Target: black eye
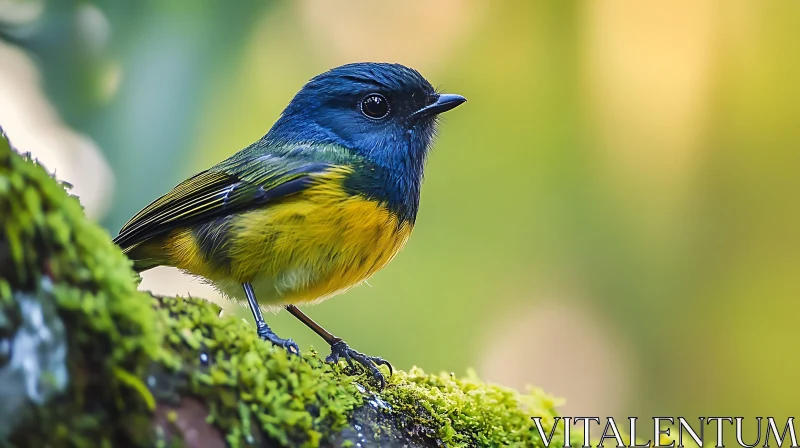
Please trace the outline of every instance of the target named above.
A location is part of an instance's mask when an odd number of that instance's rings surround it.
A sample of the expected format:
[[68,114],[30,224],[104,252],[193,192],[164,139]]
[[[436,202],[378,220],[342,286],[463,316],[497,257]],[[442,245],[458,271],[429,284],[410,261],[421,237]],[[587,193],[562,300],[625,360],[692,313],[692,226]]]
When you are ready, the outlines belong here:
[[372,119],[381,119],[388,115],[389,111],[389,104],[386,98],[379,94],[370,94],[363,99],[361,103],[361,110],[364,115]]

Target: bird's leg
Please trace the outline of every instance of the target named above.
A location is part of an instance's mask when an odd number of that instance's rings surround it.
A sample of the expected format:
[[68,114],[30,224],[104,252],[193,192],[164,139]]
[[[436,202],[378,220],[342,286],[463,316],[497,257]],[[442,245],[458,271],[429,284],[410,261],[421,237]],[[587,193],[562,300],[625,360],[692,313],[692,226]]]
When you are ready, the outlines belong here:
[[245,281],[242,285],[246,295],[248,303],[255,320],[257,332],[262,339],[267,340],[285,349],[291,354],[299,355],[299,348],[297,344],[290,339],[284,339],[277,336],[269,327],[263,318],[260,307],[256,300],[254,291],[251,283]]
[[337,363],[340,357],[344,358],[352,369],[354,360],[369,370],[382,389],[385,385],[385,380],[383,375],[377,367],[383,365],[388,366],[390,376],[393,372],[391,364],[379,357],[373,357],[365,355],[352,349],[340,338],[333,335],[302,312],[300,309],[293,305],[287,305],[286,310],[292,314],[326,341],[331,347],[332,353],[326,358],[326,362]]

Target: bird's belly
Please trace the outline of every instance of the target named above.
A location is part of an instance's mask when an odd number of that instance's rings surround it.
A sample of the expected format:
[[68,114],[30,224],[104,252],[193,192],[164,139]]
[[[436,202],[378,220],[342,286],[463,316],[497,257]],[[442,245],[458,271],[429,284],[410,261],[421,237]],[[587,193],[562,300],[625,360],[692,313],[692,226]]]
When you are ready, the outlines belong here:
[[223,247],[225,253],[215,257],[229,260],[227,269],[205,273],[227,296],[240,301],[244,299],[241,283],[249,281],[253,284],[257,300],[266,307],[319,301],[344,291],[362,282],[387,264],[405,244],[411,232],[411,224],[401,222],[396,216],[380,204],[358,196],[315,195],[311,192],[301,199],[248,212],[234,218],[227,233],[229,239]]

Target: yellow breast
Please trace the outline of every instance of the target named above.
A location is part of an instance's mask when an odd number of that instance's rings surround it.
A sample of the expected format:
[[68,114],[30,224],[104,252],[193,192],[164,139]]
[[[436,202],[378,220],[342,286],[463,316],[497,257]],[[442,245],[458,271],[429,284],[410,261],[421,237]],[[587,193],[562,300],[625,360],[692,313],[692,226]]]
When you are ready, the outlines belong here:
[[172,259],[175,266],[210,280],[225,294],[236,299],[241,299],[241,282],[253,282],[258,301],[265,305],[296,304],[321,300],[341,292],[364,281],[388,263],[404,245],[411,233],[412,224],[400,222],[397,216],[381,204],[359,196],[350,195],[343,188],[339,178],[327,179],[284,202],[237,215],[226,230],[226,250],[228,262],[222,266],[200,256],[190,230],[177,231],[171,239]]

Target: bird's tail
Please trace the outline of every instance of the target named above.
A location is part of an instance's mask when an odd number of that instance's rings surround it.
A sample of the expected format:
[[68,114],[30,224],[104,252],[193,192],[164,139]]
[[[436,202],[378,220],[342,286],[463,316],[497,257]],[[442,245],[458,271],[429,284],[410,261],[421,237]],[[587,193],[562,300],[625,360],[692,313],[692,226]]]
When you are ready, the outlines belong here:
[[133,269],[138,273],[163,265],[167,262],[163,255],[160,244],[154,244],[148,240],[134,245],[122,248],[124,254],[128,256],[133,262]]

